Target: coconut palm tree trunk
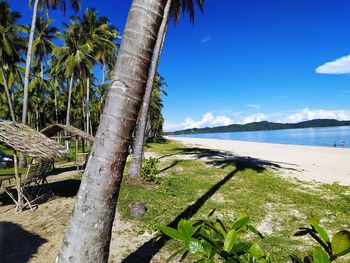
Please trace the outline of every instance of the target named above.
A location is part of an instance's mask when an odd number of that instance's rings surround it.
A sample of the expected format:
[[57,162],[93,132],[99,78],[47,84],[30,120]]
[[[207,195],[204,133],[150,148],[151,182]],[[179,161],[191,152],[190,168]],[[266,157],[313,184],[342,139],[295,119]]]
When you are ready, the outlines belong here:
[[4,73],[2,66],[1,68],[0,68],[3,80],[5,90],[8,102],[9,107],[12,120],[12,121],[16,121],[13,107],[13,104],[9,90],[7,80]]
[[68,99],[67,106],[66,121],[66,125],[70,125],[70,119],[71,103],[72,90],[73,86],[74,74],[72,74],[70,80],[69,88]]
[[152,54],[163,15],[165,1],[153,0],[134,0],[130,9],[118,58],[103,112],[90,155],[78,193],[76,203],[56,262],[107,262],[108,258],[112,226],[115,215],[119,191],[128,152],[128,148],[144,92]]
[[29,77],[30,69],[32,56],[33,42],[34,37],[35,25],[37,17],[38,8],[39,0],[35,0],[33,8],[32,22],[31,27],[28,46],[26,62],[25,73],[24,85],[23,98],[22,122],[22,123],[26,123],[27,112],[28,102],[28,97]]
[[154,80],[157,73],[158,64],[167,29],[167,25],[169,20],[169,13],[171,5],[172,0],[168,0],[165,8],[162,23],[158,35],[156,44],[154,50],[151,64],[148,77],[144,98],[141,108],[140,115],[136,131],[133,153],[129,170],[128,171],[128,175],[131,177],[140,177],[140,172],[142,165],[143,154],[145,138],[145,134],[148,114],[150,101],[153,88],[154,84]]
[[58,104],[57,91],[57,87],[54,87],[54,96],[55,112],[55,120],[57,124],[58,122]]
[[[87,78],[86,95],[86,131],[89,135],[90,133],[90,124],[89,126],[90,120],[90,111],[89,107],[90,95],[90,77]],[[87,140],[87,145],[90,146],[90,142],[88,141]]]
[[[43,107],[43,120],[42,118],[43,122],[41,123],[42,122],[40,120],[40,124],[43,124],[42,125],[41,127],[46,127],[46,109],[45,94],[45,90],[42,89],[42,95],[41,93],[43,100],[42,99]],[[44,66],[42,62],[41,63],[41,76],[42,86],[44,83]]]
[[[73,86],[74,74],[72,74],[70,80],[68,95],[67,109],[66,116],[66,125],[70,125],[70,119],[71,103],[71,99]],[[66,148],[68,152],[69,150],[69,142],[68,138],[66,138],[65,142]],[[67,137],[68,135],[67,131],[66,133],[65,131],[65,136]]]
[[100,115],[102,114],[102,110],[104,109],[102,109],[103,101],[104,90],[103,89],[105,81],[105,70],[106,66],[105,62],[103,62],[102,73],[101,87],[100,98]]
[[36,106],[35,113],[35,122],[36,130],[39,131],[39,113],[38,106]]

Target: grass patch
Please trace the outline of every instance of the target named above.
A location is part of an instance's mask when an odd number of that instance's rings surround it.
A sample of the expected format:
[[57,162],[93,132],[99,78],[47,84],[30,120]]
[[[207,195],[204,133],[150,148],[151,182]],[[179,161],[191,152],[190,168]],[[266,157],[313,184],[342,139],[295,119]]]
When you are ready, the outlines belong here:
[[307,216],[316,215],[323,219],[320,223],[331,233],[341,229],[349,229],[350,215],[350,187],[335,185],[313,185],[295,180],[287,180],[277,175],[274,171],[224,159],[204,159],[200,160],[183,158],[182,157],[190,154],[196,156],[197,152],[190,152],[194,149],[187,149],[178,142],[168,141],[158,144],[154,143],[147,145],[146,150],[159,156],[159,170],[165,171],[158,175],[162,181],[156,188],[145,188],[140,185],[123,183],[118,206],[123,219],[131,220],[128,206],[131,202],[140,200],[146,203],[148,209],[146,214],[143,218],[133,219],[138,227],[136,231],[143,232],[144,230],[153,231],[161,224],[165,225],[182,218],[203,218],[213,209],[217,209],[217,215],[229,223],[239,215],[239,211],[245,211],[251,216],[252,222],[266,237],[261,243],[265,250],[271,253],[274,261],[279,262],[286,260],[291,252],[302,255],[310,249],[313,244],[310,239],[292,237],[299,227],[306,225]]

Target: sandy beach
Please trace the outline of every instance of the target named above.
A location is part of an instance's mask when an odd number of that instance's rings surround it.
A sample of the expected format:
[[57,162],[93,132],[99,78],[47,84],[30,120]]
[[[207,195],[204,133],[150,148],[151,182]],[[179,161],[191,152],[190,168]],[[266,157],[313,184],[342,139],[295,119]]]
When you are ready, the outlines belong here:
[[266,162],[274,164],[273,166],[278,168],[282,176],[292,176],[304,181],[326,183],[332,184],[336,182],[342,185],[350,186],[350,148],[319,147],[279,144],[225,140],[212,139],[190,138],[171,137],[171,139],[179,141],[189,146],[193,146],[228,152],[234,156],[246,160],[256,162]]

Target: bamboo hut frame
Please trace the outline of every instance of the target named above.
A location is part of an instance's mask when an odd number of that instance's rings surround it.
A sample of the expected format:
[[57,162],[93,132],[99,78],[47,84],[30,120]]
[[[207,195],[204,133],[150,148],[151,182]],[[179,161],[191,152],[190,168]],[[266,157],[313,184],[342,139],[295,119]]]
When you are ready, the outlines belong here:
[[41,133],[33,129],[26,125],[14,122],[8,121],[0,121],[0,143],[13,150],[14,166],[16,183],[17,195],[18,200],[16,206],[16,210],[22,211],[23,200],[22,198],[26,199],[21,190],[21,178],[18,171],[18,163],[17,152],[21,152],[23,155],[31,157],[38,162],[52,160],[53,162],[55,158],[60,157],[68,156],[70,154],[61,145],[54,141],[50,139]]
[[84,140],[86,140],[90,142],[94,142],[94,137],[91,135],[75,127],[69,125],[57,124],[53,124],[41,130],[41,134],[42,133],[48,137],[53,138],[57,137],[57,136],[60,132],[64,131],[66,135],[65,138],[75,138],[76,157],[77,169],[79,172],[79,165],[78,161],[79,153],[79,144],[78,140],[82,138],[82,144],[83,150],[82,148],[84,158],[85,160]]

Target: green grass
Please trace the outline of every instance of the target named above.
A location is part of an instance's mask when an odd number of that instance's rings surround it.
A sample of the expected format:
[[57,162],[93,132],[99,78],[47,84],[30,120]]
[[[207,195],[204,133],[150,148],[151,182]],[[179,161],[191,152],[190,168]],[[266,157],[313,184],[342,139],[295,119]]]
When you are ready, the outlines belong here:
[[143,186],[124,183],[121,189],[118,207],[123,218],[130,220],[129,204],[134,201],[141,200],[146,203],[148,209],[146,214],[143,218],[135,219],[139,232],[156,230],[159,224],[170,224],[175,218],[184,217],[196,219],[205,217],[212,209],[217,209],[216,215],[231,223],[241,211],[246,211],[251,217],[252,223],[264,232],[266,237],[261,243],[265,250],[271,253],[275,262],[280,262],[287,258],[290,252],[301,255],[309,250],[313,244],[309,239],[292,237],[298,228],[306,225],[308,215],[316,215],[323,219],[320,224],[332,233],[341,229],[349,229],[350,215],[350,187],[341,186],[337,184],[329,185],[315,185],[295,180],[287,180],[280,177],[273,170],[253,167],[249,165],[220,159],[210,160],[181,160],[183,156],[193,153],[193,149],[184,149],[184,145],[171,141],[159,144],[149,144],[145,149],[160,156],[160,169],[171,167],[159,175],[162,180],[161,184],[154,188],[147,188]]

